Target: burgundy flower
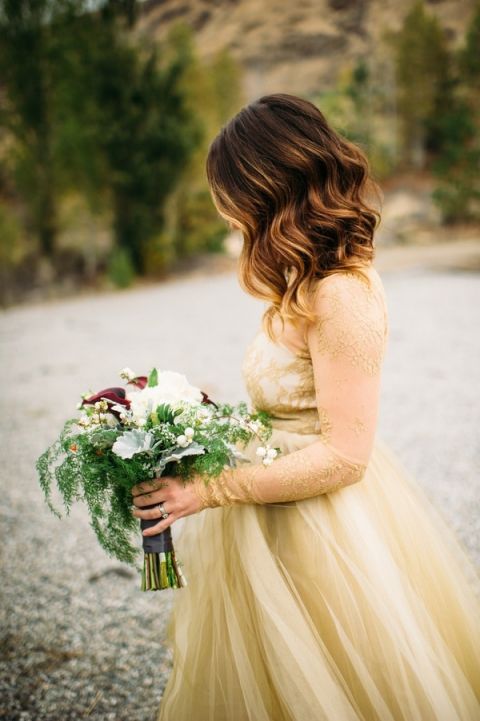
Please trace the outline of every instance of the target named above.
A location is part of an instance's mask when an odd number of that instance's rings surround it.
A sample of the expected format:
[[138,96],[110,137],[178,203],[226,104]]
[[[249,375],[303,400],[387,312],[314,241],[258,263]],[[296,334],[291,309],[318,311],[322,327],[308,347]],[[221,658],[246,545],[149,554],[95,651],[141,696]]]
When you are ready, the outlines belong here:
[[148,377],[146,376],[137,376],[132,380],[128,382],[129,385],[133,385],[141,390],[145,388],[147,385],[148,381]]
[[203,399],[202,398],[202,403],[205,404],[210,404],[214,406],[216,408],[218,408],[218,405],[210,399],[206,393],[202,391],[201,391]]
[[83,398],[82,405],[94,405],[97,401],[105,400],[109,405],[109,411],[118,418],[120,417],[119,411],[112,408],[113,405],[121,405],[128,409],[130,408],[130,400],[127,399],[125,389],[121,387],[112,387],[103,390],[87,398]]

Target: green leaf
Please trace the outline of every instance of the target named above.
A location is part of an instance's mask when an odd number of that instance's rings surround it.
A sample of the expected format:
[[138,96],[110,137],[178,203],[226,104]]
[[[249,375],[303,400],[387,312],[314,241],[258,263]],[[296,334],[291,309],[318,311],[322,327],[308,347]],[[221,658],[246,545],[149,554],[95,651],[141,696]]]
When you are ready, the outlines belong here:
[[176,413],[174,413],[170,405],[165,403],[158,406],[155,412],[158,418],[159,423],[160,422],[173,424]]
[[150,373],[148,379],[148,387],[154,387],[158,385],[158,372],[156,368],[153,368]]

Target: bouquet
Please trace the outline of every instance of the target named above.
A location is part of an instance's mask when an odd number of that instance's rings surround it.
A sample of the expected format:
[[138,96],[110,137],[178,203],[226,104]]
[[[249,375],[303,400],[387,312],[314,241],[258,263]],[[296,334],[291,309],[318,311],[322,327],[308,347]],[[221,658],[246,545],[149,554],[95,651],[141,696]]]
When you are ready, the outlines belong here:
[[[240,449],[256,436],[262,444],[259,449],[265,465],[272,462],[280,449],[271,448],[267,442],[272,432],[270,418],[264,411],[249,412],[245,402],[236,405],[216,404],[201,390],[189,384],[185,376],[176,372],[152,370],[148,376],[138,376],[126,367],[119,374],[126,382],[126,387],[111,387],[94,394],[84,394],[77,408],[81,411],[80,417],[67,420],[58,439],[38,458],[36,466],[46,502],[57,516],[62,517],[52,502],[51,495],[53,481],[57,486],[68,514],[74,501],[82,500],[87,504],[91,525],[100,544],[109,555],[134,566],[139,548],[132,542],[138,530],[138,520],[131,514],[132,503],[131,490],[137,483],[163,475],[180,476],[186,483],[195,475],[200,475],[206,483],[227,468],[247,459]],[[186,581],[175,554],[170,527],[160,534],[143,538],[144,557],[141,588],[146,591],[186,586]],[[141,519],[140,523],[142,530],[158,521]]]

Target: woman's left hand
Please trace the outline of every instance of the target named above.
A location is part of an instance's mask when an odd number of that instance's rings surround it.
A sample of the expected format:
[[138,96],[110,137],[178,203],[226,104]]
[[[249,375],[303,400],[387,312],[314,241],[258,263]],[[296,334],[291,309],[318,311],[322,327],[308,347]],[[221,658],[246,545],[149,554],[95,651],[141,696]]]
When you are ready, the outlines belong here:
[[[137,484],[132,488],[133,502],[136,508],[132,512],[134,516],[146,520],[159,519],[158,523],[143,531],[143,535],[148,536],[156,535],[167,529],[175,520],[199,512],[203,508],[201,500],[195,490],[195,478],[191,481],[184,481],[180,478],[166,476]],[[167,519],[161,520],[161,511],[158,504],[163,504],[164,511],[169,514]],[[143,508],[157,503],[154,508]]]

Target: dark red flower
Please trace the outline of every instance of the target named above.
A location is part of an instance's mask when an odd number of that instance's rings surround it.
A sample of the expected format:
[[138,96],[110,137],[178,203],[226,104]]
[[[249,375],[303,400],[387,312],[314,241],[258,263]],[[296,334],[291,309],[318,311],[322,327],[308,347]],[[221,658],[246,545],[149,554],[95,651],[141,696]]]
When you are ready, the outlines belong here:
[[133,380],[128,382],[129,385],[133,385],[141,390],[145,388],[147,385],[148,381],[148,377],[146,376],[138,376],[133,379]]
[[206,393],[202,391],[201,391],[203,399],[202,398],[202,403],[205,404],[210,404],[214,406],[216,408],[218,408],[218,405],[210,399]]
[[119,411],[112,408],[113,405],[121,405],[128,409],[130,408],[130,400],[127,399],[125,389],[121,387],[111,387],[98,392],[90,397],[82,399],[82,405],[94,405],[97,401],[105,400],[109,405],[109,411],[118,418],[120,417]]

